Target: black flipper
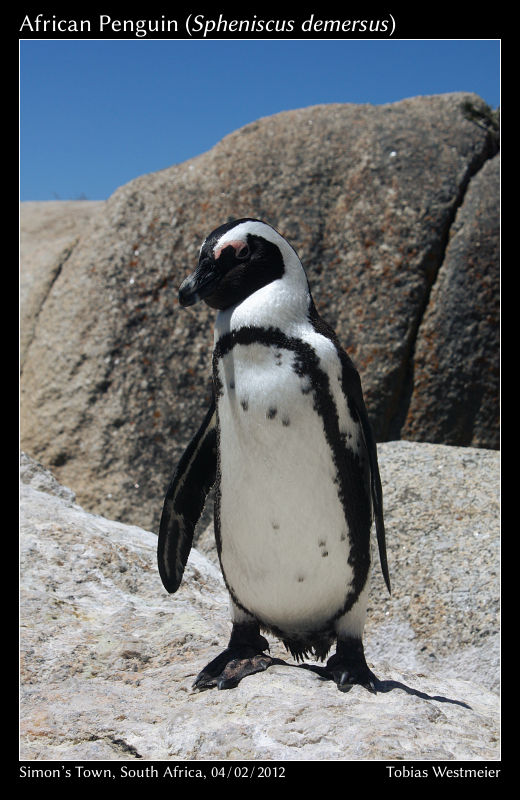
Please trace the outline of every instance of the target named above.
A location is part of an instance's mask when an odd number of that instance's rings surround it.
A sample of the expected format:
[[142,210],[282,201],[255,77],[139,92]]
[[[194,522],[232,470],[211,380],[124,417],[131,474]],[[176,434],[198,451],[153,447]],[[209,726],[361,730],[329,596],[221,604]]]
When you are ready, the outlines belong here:
[[164,586],[170,594],[176,592],[181,583],[184,570],[192,545],[195,526],[202,512],[208,492],[215,482],[217,461],[216,446],[216,414],[214,397],[200,428],[184,452],[174,473],[165,497],[160,525],[157,554],[159,572]]
[[356,412],[361,425],[366,448],[369,460],[371,479],[371,494],[381,568],[388,591],[391,593],[391,588],[387,558],[385,531],[383,512],[382,488],[377,457],[377,450],[363,397],[360,378],[358,373],[347,354],[340,348],[340,356],[342,363],[342,380],[343,390]]
[[332,340],[340,358],[342,366],[342,389],[344,394],[348,399],[350,409],[355,412],[361,425],[369,461],[371,478],[371,494],[381,568],[388,591],[391,593],[391,588],[387,558],[381,482],[377,457],[377,450],[363,396],[360,377],[353,363],[347,353],[343,350],[335,332],[319,315],[311,298],[309,318],[317,332]]

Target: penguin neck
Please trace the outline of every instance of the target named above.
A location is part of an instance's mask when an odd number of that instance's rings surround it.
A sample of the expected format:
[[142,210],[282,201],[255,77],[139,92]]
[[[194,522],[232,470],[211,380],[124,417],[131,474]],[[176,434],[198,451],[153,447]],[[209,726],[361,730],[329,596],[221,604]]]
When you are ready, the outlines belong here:
[[238,304],[217,313],[215,325],[215,343],[225,334],[243,327],[280,328],[287,333],[294,332],[304,324],[308,324],[308,316],[312,301],[305,272],[296,254],[292,251],[284,256],[284,273],[282,277],[273,281],[250,295]]

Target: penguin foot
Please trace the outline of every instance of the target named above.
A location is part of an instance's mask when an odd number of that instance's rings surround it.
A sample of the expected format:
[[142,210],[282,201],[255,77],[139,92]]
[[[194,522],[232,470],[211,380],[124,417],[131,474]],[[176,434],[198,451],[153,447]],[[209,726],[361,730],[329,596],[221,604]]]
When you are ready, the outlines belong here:
[[210,689],[216,686],[219,689],[228,689],[235,688],[245,676],[265,670],[273,664],[282,662],[263,653],[259,653],[248,657],[242,652],[232,648],[228,648],[201,671],[193,684],[193,688],[200,690]]
[[270,649],[267,640],[259,634],[258,625],[235,624],[228,646],[224,651],[207,665],[199,674],[193,684],[193,689],[204,690],[212,688],[225,689],[235,688],[245,676],[266,670],[271,665],[284,663],[281,659],[273,658],[262,651]]
[[356,684],[361,685],[371,693],[376,694],[377,679],[368,666],[365,659],[363,645],[361,640],[350,638],[338,640],[337,651],[327,662],[326,669],[340,691],[347,692]]

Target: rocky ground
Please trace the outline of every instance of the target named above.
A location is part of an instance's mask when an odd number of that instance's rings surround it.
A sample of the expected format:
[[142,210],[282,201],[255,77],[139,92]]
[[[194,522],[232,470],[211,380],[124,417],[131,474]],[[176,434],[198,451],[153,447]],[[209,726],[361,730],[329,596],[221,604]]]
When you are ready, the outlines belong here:
[[22,651],[21,758],[32,760],[373,760],[499,760],[499,632],[498,454],[492,451],[404,442],[388,442],[379,446],[384,491],[393,595],[388,598],[376,563],[370,614],[365,636],[366,658],[379,680],[376,696],[357,686],[345,695],[315,674],[293,665],[281,645],[271,639],[271,652],[288,662],[246,679],[234,690],[194,693],[190,687],[196,674],[226,644],[230,629],[227,598],[207,530],[190,556],[183,584],[174,597],[164,592],[155,565],[156,536],[148,531],[98,516],[76,505],[74,493],[60,485],[49,472],[23,454],[21,468],[21,645]]

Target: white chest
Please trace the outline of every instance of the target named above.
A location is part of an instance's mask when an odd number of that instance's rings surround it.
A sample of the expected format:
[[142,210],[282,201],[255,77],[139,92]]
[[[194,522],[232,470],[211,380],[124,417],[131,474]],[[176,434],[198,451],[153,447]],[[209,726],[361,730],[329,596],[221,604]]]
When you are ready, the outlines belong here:
[[227,582],[240,603],[267,624],[294,631],[309,629],[330,618],[342,605],[353,577],[348,561],[349,535],[343,507],[339,497],[333,455],[325,435],[323,420],[315,408],[315,396],[309,375],[295,372],[295,352],[283,347],[255,343],[245,345],[237,344],[217,362],[217,373],[222,392],[217,404],[220,442],[220,510],[221,560]]

